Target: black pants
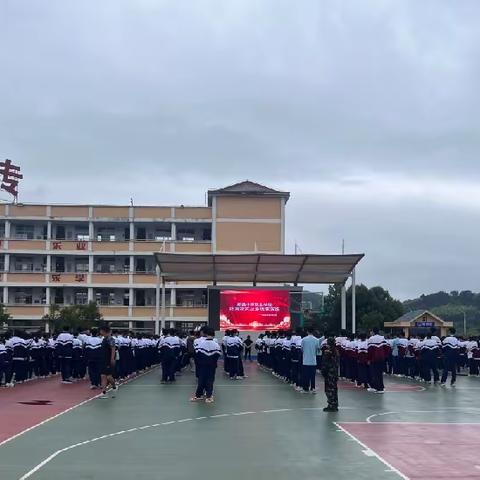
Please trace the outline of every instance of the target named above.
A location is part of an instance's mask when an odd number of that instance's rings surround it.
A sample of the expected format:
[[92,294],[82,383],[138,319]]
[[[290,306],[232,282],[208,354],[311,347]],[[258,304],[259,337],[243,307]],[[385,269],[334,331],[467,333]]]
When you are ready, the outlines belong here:
[[446,382],[448,376],[448,372],[451,372],[451,384],[453,385],[456,381],[457,370],[456,367],[456,359],[451,356],[445,356],[444,361],[444,367],[441,380],[441,384]]
[[239,365],[240,365],[239,361],[239,357],[227,357],[228,361],[228,370],[229,376],[230,378],[234,378],[239,375]]
[[300,386],[300,364],[298,360],[295,360],[291,362],[291,379],[294,384],[298,386]]
[[480,359],[471,358],[472,359],[469,359],[470,372],[469,370],[470,375],[479,375],[479,371]]
[[251,347],[246,347],[245,350],[245,354],[244,359],[247,360],[247,357],[250,361],[252,360],[251,355]]
[[88,370],[90,381],[92,386],[100,386],[101,384],[101,378],[100,371],[102,363],[101,361],[96,361],[92,360],[88,362]]
[[377,362],[372,362],[370,366],[370,383],[371,387],[378,391],[384,391],[383,374],[385,366],[383,361],[379,361]]
[[73,359],[72,368],[72,374],[73,378],[79,379],[83,379],[85,377],[86,373],[86,365],[85,361],[83,357],[81,357]]
[[315,388],[316,365],[303,365],[302,368],[302,373],[303,387],[305,391],[314,390]]
[[47,375],[50,374],[56,374],[56,369],[54,353],[49,349],[48,351],[47,349],[46,360],[46,365]]
[[24,381],[27,379],[27,375],[28,361],[25,359],[13,359],[12,364],[12,369],[15,377],[15,381]]
[[242,377],[244,377],[245,373],[244,372],[243,360],[242,362],[241,354],[240,353],[238,360],[238,375]]
[[346,378],[346,358],[344,354],[341,354],[340,357],[339,361],[340,365],[339,364],[340,370],[340,377],[345,378]]
[[357,366],[358,373],[357,380],[357,384],[360,385],[368,386],[370,382],[368,365],[364,363],[358,363],[358,368]]
[[63,382],[71,379],[72,371],[72,358],[63,357],[59,357],[60,364],[60,368]]
[[430,382],[431,380],[431,372],[433,372],[433,376],[434,382],[438,382],[439,380],[439,375],[436,364],[436,359],[425,359],[424,358],[423,363],[424,368],[423,377],[425,381]]
[[0,363],[0,384],[7,384],[11,383],[13,373],[12,369],[12,365],[10,362]]
[[213,389],[215,377],[216,367],[206,366],[200,366],[198,369],[198,382],[195,397],[200,398],[205,394],[208,399],[213,395]]
[[176,358],[172,357],[167,357],[162,360],[162,381],[166,382],[169,381],[175,381]]

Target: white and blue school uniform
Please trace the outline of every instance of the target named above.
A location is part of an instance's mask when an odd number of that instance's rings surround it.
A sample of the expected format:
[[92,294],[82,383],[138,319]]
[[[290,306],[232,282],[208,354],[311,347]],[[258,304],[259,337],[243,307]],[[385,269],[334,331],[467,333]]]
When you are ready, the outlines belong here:
[[211,398],[213,394],[213,389],[218,359],[220,358],[221,353],[221,349],[217,342],[209,338],[204,338],[203,341],[197,342],[195,350],[196,364],[196,373],[198,381],[195,397],[200,399],[204,394],[207,398]]

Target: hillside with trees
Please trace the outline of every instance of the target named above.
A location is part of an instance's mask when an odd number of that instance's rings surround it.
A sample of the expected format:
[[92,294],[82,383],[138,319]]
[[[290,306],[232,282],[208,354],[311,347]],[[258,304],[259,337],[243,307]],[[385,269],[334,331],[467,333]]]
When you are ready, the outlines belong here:
[[467,334],[472,335],[476,335],[480,334],[480,293],[474,293],[471,291],[467,290],[465,291],[453,291],[449,293],[442,291],[435,293],[426,295],[422,295],[418,298],[405,301],[403,305],[406,312],[413,310],[424,309],[428,310],[447,321],[453,321],[455,327],[459,333],[463,333],[464,313],[466,318],[467,330]]

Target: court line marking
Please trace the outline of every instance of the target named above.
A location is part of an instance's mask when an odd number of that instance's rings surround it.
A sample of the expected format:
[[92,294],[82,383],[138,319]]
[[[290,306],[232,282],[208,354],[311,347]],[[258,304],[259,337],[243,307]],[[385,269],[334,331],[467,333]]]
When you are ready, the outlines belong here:
[[[75,405],[38,423],[0,442],[0,447],[35,429],[57,418],[74,410],[75,409],[84,405],[99,397],[102,394],[100,393]],[[159,367],[155,367],[150,370],[142,373],[125,381],[124,383],[120,383],[118,387],[122,387],[130,382],[136,380],[149,373],[151,373]]]
[[[405,480],[411,480],[407,476],[402,473],[377,453],[362,442],[352,434],[349,432],[338,423],[337,422],[333,422],[335,426],[363,448],[363,452],[365,453],[365,451],[369,452],[369,456],[373,456],[383,463],[383,464],[387,466],[390,471],[394,472],[398,475]],[[342,423],[348,423],[347,421]],[[370,455],[370,451],[372,454],[374,455]],[[363,422],[357,422],[360,423],[365,423]]]
[[[401,421],[387,421],[383,422],[370,422],[370,424],[375,425],[391,424],[400,425],[458,425],[462,426],[471,425],[479,425],[480,427],[480,422],[474,423],[476,422],[413,422],[405,421],[407,422]],[[364,425],[367,423],[364,421],[344,421],[343,424],[359,424]]]
[[[427,410],[410,410],[390,412],[386,412],[373,414],[366,418],[366,423],[382,423],[415,424],[451,424],[459,424],[468,425],[472,424],[475,425],[480,423],[470,422],[418,422],[400,421],[372,422],[372,419],[377,417],[395,414],[410,413],[442,413],[448,410],[454,409],[458,409],[462,410],[462,407],[446,407],[445,409]],[[364,423],[362,422],[342,422],[345,423]],[[479,413],[477,412],[469,412],[472,413]]]
[[[286,388],[290,386],[286,384],[263,384],[243,383],[239,383],[242,381],[236,381],[236,383],[233,382],[229,384],[215,384],[215,388],[220,387],[278,387]],[[128,388],[147,388],[145,387],[154,388],[165,388],[167,389],[172,387],[172,385],[162,384],[141,384],[139,385],[128,385]],[[196,388],[198,384],[175,384],[174,387],[183,387]]]
[[[21,480],[25,480],[29,478],[50,462],[63,453],[78,447],[86,445],[117,436],[133,432],[141,431],[145,430],[179,423],[183,423],[195,420],[201,420],[209,418],[214,419],[252,414],[267,413],[274,413],[289,412],[297,410],[306,410],[308,409],[273,409],[254,412],[241,412],[218,414],[205,417],[188,418],[177,420],[168,421],[161,423],[146,425],[139,427],[135,427],[117,432],[100,436],[71,445],[58,450],[46,458],[18,479]],[[310,408],[307,410],[313,410]]]
[[373,414],[366,418],[366,422],[368,423],[372,423],[372,419],[377,417],[380,416],[388,415],[398,413],[400,412],[386,412],[384,413],[379,413]]

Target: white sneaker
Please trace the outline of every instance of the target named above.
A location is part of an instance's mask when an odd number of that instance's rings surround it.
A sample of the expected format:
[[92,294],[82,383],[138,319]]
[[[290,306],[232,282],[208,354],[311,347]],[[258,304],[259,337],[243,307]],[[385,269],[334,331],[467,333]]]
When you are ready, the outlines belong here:
[[109,398],[107,394],[105,393],[103,393],[97,398],[102,399],[107,399]]
[[310,393],[313,394],[317,394],[317,390],[315,389],[313,390],[311,390]]
[[382,391],[377,390],[373,393],[380,394],[384,394],[384,393],[383,389]]
[[375,393],[376,391],[375,389],[370,387],[370,388],[367,389],[367,391],[371,393]]

